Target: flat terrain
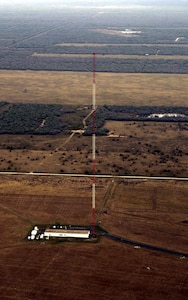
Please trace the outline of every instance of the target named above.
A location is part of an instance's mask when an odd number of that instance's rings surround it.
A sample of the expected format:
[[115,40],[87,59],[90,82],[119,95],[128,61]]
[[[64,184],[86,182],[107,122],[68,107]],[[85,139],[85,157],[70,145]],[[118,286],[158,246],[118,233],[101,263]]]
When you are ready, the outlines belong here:
[[88,46],[86,47],[91,47],[95,46],[96,47],[113,46],[119,46],[123,47],[132,46],[136,47],[145,46],[154,46],[152,45],[163,47],[169,46],[174,47],[180,47],[180,48],[184,47],[188,47],[188,45],[186,44],[154,44],[150,44],[146,43],[142,44],[139,43],[135,44],[125,43],[127,44],[115,44],[105,43],[107,44],[99,43],[101,44],[93,43],[63,43],[55,45],[58,46],[67,47],[71,46],[82,47]]
[[[46,241],[29,241],[25,238],[34,225],[59,222],[63,224],[82,225],[90,226],[92,217],[91,210],[91,192],[92,178],[88,176],[92,169],[91,137],[73,133],[69,135],[63,134],[55,135],[11,135],[5,134],[0,136],[0,171],[16,171],[31,172],[27,175],[10,175],[0,174],[0,300],[33,300],[183,300],[188,298],[188,258],[131,246],[102,236],[96,243],[84,242],[71,242],[53,243]],[[0,39],[0,101],[16,103],[76,104],[82,106],[88,113],[92,100],[92,53],[97,52],[96,71],[96,104],[117,105],[187,107],[188,79],[187,7],[139,7],[106,8],[96,7],[68,8],[54,5],[41,8],[27,9],[10,5],[2,9]],[[181,122],[127,122],[107,121],[104,126],[110,131],[110,135],[98,137],[96,143],[96,174],[111,174],[113,178],[96,178],[96,222],[111,234],[127,239],[173,250],[188,253],[187,237],[188,233],[188,181],[184,180],[124,179],[114,175],[134,175],[188,177],[188,124]],[[126,35],[120,32],[127,28],[141,32],[139,35]],[[55,176],[37,175],[32,172],[47,172],[60,174]],[[63,173],[83,173],[86,177],[64,176]],[[40,126],[47,120],[43,119]]]
[[[187,5],[182,6],[179,4],[173,7],[156,4],[150,6],[138,5],[124,5],[111,7],[111,3],[105,1],[107,5],[94,7],[88,6],[64,6],[45,4],[42,10],[40,6],[30,9],[19,5],[17,8],[11,5],[2,7],[0,41],[1,54],[0,59],[0,70],[6,70],[71,71],[92,72],[92,67],[91,56],[94,51],[98,56],[97,67],[98,72],[133,73],[149,73],[188,74],[188,63],[187,12]],[[11,16],[10,20],[7,16]]]
[[[84,72],[69,72],[35,71],[12,71],[0,70],[0,80],[1,84],[0,97],[0,101],[30,103],[77,104],[90,105],[92,100],[92,73]],[[141,74],[131,73],[127,74],[111,73],[97,73],[96,80],[97,84],[96,93],[96,100],[98,105],[103,104],[114,105],[135,105],[140,106],[144,105],[159,106],[187,106],[188,82],[188,75],[178,74]]]
[[106,200],[104,211],[106,212],[101,217],[101,224],[111,232],[118,235],[122,236],[126,235],[127,238],[161,247],[188,251],[187,242],[187,211],[188,209],[186,201],[188,194],[188,186],[187,182],[165,181],[159,181],[155,182],[151,180],[116,180],[112,179],[110,192]]
[[[104,55],[99,53],[98,58],[110,58],[129,59],[146,59],[146,56],[147,56],[147,59],[152,59],[159,60],[163,59],[164,60],[175,60],[179,59],[186,60],[188,59],[188,56],[184,55],[185,56],[179,55],[143,55],[132,55],[114,54],[106,54]],[[48,53],[39,53],[35,52],[32,56],[39,57],[59,57],[74,58],[79,57],[86,58],[84,57],[90,58],[91,56],[91,54],[66,54]]]
[[[90,179],[54,177],[50,176],[22,176],[0,175],[0,228],[2,243],[0,247],[0,264],[1,272],[0,277],[1,283],[0,287],[1,299],[41,299],[62,299],[97,299],[110,299],[179,299],[183,300],[187,298],[188,275],[188,267],[187,260],[158,252],[140,249],[113,241],[103,237],[95,244],[78,242],[53,244],[46,242],[32,242],[24,240],[29,229],[37,223],[56,222],[62,222],[81,225],[90,223],[91,218]],[[111,233],[122,237],[157,245],[180,251],[188,252],[187,243],[187,203],[188,187],[186,182],[179,183],[174,181],[164,182],[101,179],[97,181],[97,215],[101,225]]]
[[[105,126],[109,129],[112,134],[108,136],[98,137],[96,142],[97,150],[96,156],[97,160],[97,174],[122,175],[136,175],[159,176],[187,177],[188,155],[188,133],[186,123],[156,122],[130,122],[108,121]],[[28,135],[1,135],[0,146],[1,150],[0,161],[0,171],[42,172],[59,173],[75,173],[90,174],[92,169],[91,163],[92,159],[91,148],[91,137],[76,134],[66,135],[61,134],[56,136]]]

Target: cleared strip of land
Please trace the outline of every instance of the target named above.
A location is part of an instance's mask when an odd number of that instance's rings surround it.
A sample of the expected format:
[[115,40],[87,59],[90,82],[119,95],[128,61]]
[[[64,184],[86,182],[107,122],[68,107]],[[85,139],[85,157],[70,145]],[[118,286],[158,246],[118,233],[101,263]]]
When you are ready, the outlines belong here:
[[124,47],[131,46],[135,47],[142,46],[149,46],[155,47],[153,46],[164,47],[188,47],[188,44],[139,44],[141,43],[135,44],[116,44],[104,43],[106,44],[98,43],[99,44],[91,43],[59,43],[61,44],[56,44],[56,46],[63,46],[71,47],[69,46],[84,47],[97,47],[114,46],[119,46]]
[[[133,55],[111,54],[98,54],[97,57],[99,58],[123,59],[153,59],[173,60],[186,60],[188,59],[188,55]],[[68,54],[50,53],[39,53],[35,52],[31,55],[33,56],[42,57],[62,57],[79,58],[77,57],[90,58],[91,56],[91,54]]]
[[[48,103],[71,104],[77,104],[86,105],[91,104],[92,98],[92,74],[87,72],[68,72],[46,71],[36,71],[0,70],[0,101],[31,103]],[[188,82],[188,75],[184,74],[152,74],[122,73],[96,73],[96,80],[97,84],[96,91],[96,96],[97,104],[122,105],[146,105],[157,106],[161,105],[168,106],[187,106]]]

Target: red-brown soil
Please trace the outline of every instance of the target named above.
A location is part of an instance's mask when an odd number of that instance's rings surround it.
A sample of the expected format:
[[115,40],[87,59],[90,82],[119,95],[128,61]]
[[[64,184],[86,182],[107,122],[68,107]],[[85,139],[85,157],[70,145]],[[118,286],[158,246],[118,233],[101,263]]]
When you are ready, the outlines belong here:
[[[182,300],[187,299],[188,287],[188,261],[177,256],[147,250],[139,249],[101,237],[97,243],[81,242],[66,242],[55,244],[45,241],[28,241],[24,239],[29,229],[37,223],[56,222],[56,221],[73,224],[90,224],[91,214],[90,179],[53,177],[19,176],[0,176],[0,232],[1,236],[0,255],[0,299],[33,300],[58,300],[65,299],[70,300],[123,299],[147,299]],[[97,195],[97,207],[98,219],[109,232],[124,237],[165,247],[174,250],[188,252],[187,243],[187,182],[172,182],[136,181],[103,179],[98,182]]]
[[114,183],[114,188],[105,206],[106,213],[100,214],[101,224],[102,225],[115,235],[125,236],[129,239],[171,249],[172,250],[188,252],[187,234],[188,232],[188,220],[187,216],[188,210],[187,200],[188,196],[188,185],[186,181],[179,182],[175,181],[159,181],[155,182],[151,180],[147,181],[129,181],[123,180]]

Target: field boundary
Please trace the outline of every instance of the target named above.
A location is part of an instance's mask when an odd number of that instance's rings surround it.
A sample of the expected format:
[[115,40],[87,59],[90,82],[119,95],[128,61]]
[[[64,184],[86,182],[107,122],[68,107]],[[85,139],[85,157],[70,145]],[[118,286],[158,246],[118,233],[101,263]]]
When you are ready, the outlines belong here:
[[[159,60],[159,59],[166,60],[188,60],[188,55],[146,55],[132,55],[114,54],[99,54],[98,53],[97,58],[109,59],[140,59]],[[91,56],[91,54],[69,54],[51,53],[40,53],[34,52],[32,55],[32,56],[37,57],[61,57],[68,58],[66,57],[75,58],[90,58]]]

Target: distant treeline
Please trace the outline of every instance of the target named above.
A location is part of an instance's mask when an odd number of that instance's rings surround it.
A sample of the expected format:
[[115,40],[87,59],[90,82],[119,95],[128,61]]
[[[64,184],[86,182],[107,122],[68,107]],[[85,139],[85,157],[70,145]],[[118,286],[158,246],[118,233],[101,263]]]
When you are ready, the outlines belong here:
[[[89,112],[91,108],[84,108],[72,105],[44,104],[20,104],[22,103],[11,104],[7,102],[0,102],[0,134],[47,134],[52,135],[62,133],[69,134],[71,130],[83,129],[83,119]],[[105,135],[109,132],[104,126],[106,120],[127,121],[143,121],[188,122],[188,107],[158,107],[144,106],[140,107],[134,106],[119,106],[113,105],[111,106],[106,105],[102,106],[99,106],[96,112],[96,119],[97,135]],[[87,128],[84,134],[87,135],[92,135],[92,116],[87,122]],[[164,114],[162,118],[157,115],[159,114]]]
[[[129,14],[124,10],[106,10],[107,13],[101,15],[97,10],[86,9],[78,11],[76,10],[64,9],[56,11],[42,11],[25,13],[24,15],[20,12],[15,12],[15,15],[1,14],[0,48],[1,48],[0,59],[0,69],[18,70],[41,70],[74,71],[92,71],[92,53],[95,52],[99,55],[103,55],[102,58],[97,57],[97,72],[144,73],[177,73],[188,74],[188,61],[186,57],[188,53],[187,12],[182,8],[181,13],[174,11],[165,18],[163,8],[161,8],[161,13],[156,10],[138,10],[135,17],[135,10],[128,10]],[[61,57],[33,56],[34,53],[45,54],[91,54],[91,59],[86,57]],[[117,57],[115,58],[107,58],[107,55],[134,55],[141,56],[141,58],[122,59]],[[122,36],[121,32],[128,28],[141,32],[139,34]],[[182,59],[163,59],[162,55],[181,55]],[[148,58],[149,57],[144,55],[158,55],[157,59]]]
[[[106,105],[98,107],[96,114],[96,118],[97,134],[102,135],[106,135],[109,131],[105,128],[103,128],[106,120],[123,121],[151,121],[160,122],[188,122],[188,107],[174,107],[152,106],[140,106],[142,107],[134,106],[127,106]],[[84,135],[92,135],[92,121],[91,121]],[[160,113],[161,114],[165,115],[161,118],[159,117]],[[155,114],[157,116],[150,117]]]
[[[25,49],[15,50],[17,49],[7,50],[1,50],[0,61],[0,69],[11,70],[35,70],[58,71],[68,71],[91,72],[92,70],[92,50],[89,54],[91,55],[90,57],[79,56],[81,57],[60,57],[36,56],[32,56],[31,50]],[[130,73],[155,73],[178,74],[188,74],[188,59],[182,57],[181,59],[164,59],[160,56],[156,59],[149,58],[148,56],[132,58],[126,58],[126,59],[115,57],[117,58],[113,58],[107,57],[105,53],[101,53],[104,57],[97,57],[97,66],[96,71],[99,72]],[[181,48],[178,47],[178,53]]]
[[[177,120],[180,121],[183,119],[183,121],[188,121],[188,107],[184,107],[176,106],[178,107],[170,106],[129,106],[109,105],[104,105],[101,109],[102,109],[104,114],[104,110],[107,116],[107,119],[118,120],[146,120],[144,119],[148,120],[148,116],[152,114],[173,114],[184,115],[185,117],[181,116],[179,119],[177,116]],[[172,116],[171,119],[172,121]]]

